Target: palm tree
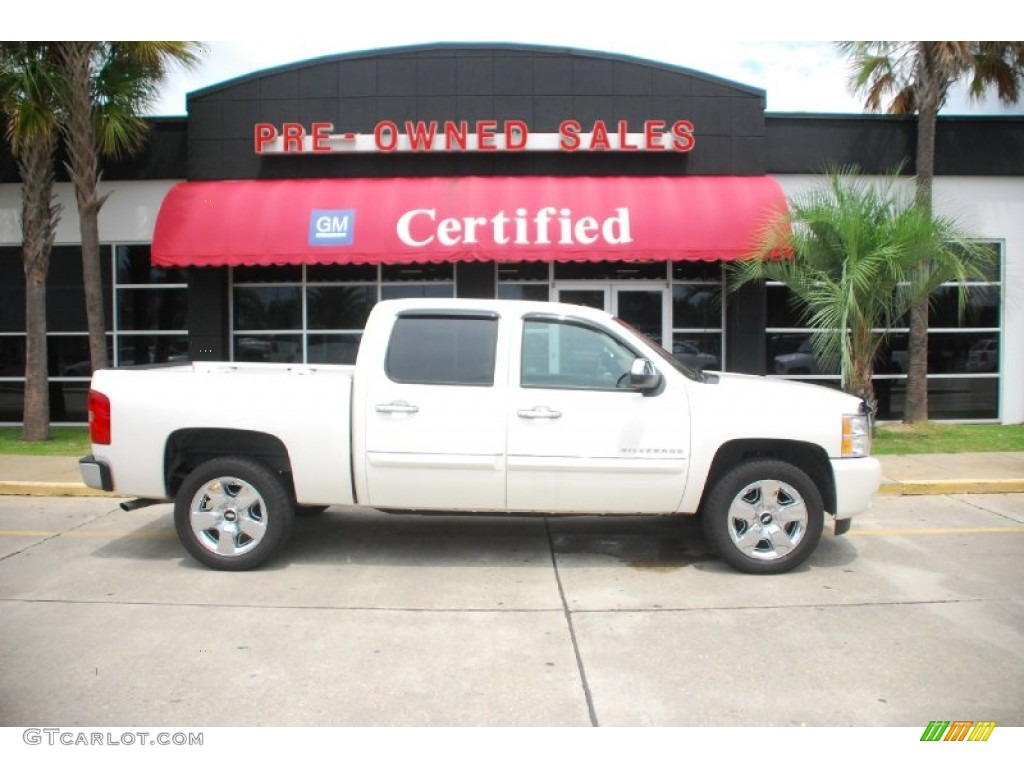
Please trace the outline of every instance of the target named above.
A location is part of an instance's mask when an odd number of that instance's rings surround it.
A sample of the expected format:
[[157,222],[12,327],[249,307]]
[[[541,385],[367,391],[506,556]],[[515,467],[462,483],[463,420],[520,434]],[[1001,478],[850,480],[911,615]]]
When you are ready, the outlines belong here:
[[17,164],[22,183],[22,254],[26,285],[26,345],[25,390],[22,439],[26,441],[43,441],[49,439],[48,361],[46,327],[46,283],[50,255],[61,207],[54,200],[54,159],[58,139],[57,114],[58,83],[54,72],[51,47],[45,43],[10,42],[0,44],[0,107],[6,123],[6,136]]
[[101,156],[116,156],[136,151],[145,140],[148,124],[140,113],[153,101],[158,86],[173,64],[192,66],[197,62],[197,44],[179,41],[120,42],[73,41],[55,43],[61,69],[67,84],[64,118],[61,127],[69,155],[68,170],[75,189],[80,222],[84,283],[91,362],[94,370],[108,365],[100,257],[98,214],[108,195],[99,195],[99,161]]
[[[935,152],[935,137],[937,116],[954,84],[968,78],[971,98],[981,98],[990,86],[995,86],[998,99],[1011,105],[1019,100],[1021,79],[1024,75],[1024,43],[991,41],[845,41],[838,43],[839,50],[851,60],[851,85],[855,92],[865,94],[865,109],[879,112],[885,99],[891,97],[886,109],[893,114],[917,114],[916,189],[918,202],[927,209],[931,208]],[[910,315],[909,357],[905,421],[909,423],[927,420],[927,356],[928,296],[922,296],[912,309]]]
[[[875,404],[873,382],[874,362],[886,340],[886,333],[898,324],[918,298],[950,279],[961,285],[961,307],[966,304],[966,281],[982,274],[991,252],[975,243],[950,219],[936,217],[898,188],[898,171],[878,183],[859,177],[857,168],[832,171],[822,185],[788,202],[788,209],[765,228],[753,257],[730,264],[728,272],[732,291],[751,281],[768,279],[782,282],[790,288],[797,309],[814,332],[811,343],[823,369],[842,369],[843,389]],[[918,269],[923,260],[933,260],[933,269],[926,273]]]

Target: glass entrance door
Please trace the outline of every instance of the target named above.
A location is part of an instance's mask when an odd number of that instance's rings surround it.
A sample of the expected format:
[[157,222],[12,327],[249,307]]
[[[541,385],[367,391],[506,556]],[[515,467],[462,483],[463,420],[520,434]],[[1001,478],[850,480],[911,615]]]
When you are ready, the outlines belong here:
[[631,284],[562,284],[555,285],[557,301],[605,310],[617,316],[662,346],[670,343],[671,327],[669,312],[668,287],[659,286]]

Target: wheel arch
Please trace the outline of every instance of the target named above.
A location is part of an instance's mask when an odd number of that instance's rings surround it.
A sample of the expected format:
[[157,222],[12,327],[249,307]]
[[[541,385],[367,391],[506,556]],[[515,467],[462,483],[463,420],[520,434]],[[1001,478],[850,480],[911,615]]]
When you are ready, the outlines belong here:
[[270,434],[256,431],[224,428],[188,428],[176,431],[169,436],[165,447],[164,474],[168,497],[174,497],[186,476],[199,465],[209,460],[224,457],[242,457],[258,461],[272,471],[285,477],[290,488],[291,464],[287,448],[279,438]]
[[739,439],[722,444],[717,451],[710,468],[701,498],[699,510],[703,509],[708,496],[720,478],[733,468],[746,461],[769,458],[784,461],[802,469],[811,479],[817,487],[826,511],[834,516],[836,508],[836,490],[830,462],[824,449],[816,444],[797,441],[773,439]]

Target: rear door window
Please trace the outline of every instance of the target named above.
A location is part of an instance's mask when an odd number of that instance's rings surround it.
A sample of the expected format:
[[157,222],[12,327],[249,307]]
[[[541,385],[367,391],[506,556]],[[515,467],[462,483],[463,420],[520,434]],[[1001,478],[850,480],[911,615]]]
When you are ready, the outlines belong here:
[[388,377],[397,383],[438,385],[493,386],[498,328],[498,317],[491,315],[465,315],[409,314],[398,317],[392,331],[386,358],[385,367]]

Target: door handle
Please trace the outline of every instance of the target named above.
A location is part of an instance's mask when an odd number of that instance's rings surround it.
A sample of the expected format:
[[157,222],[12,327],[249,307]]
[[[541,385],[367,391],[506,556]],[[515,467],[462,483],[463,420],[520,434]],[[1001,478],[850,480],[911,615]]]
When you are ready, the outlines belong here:
[[545,406],[537,406],[532,409],[526,409],[518,410],[517,414],[520,418],[529,419],[559,419],[563,414],[559,411],[551,409]]
[[390,403],[375,405],[375,410],[380,413],[396,413],[413,414],[419,412],[419,407],[408,403],[405,401],[393,401]]

